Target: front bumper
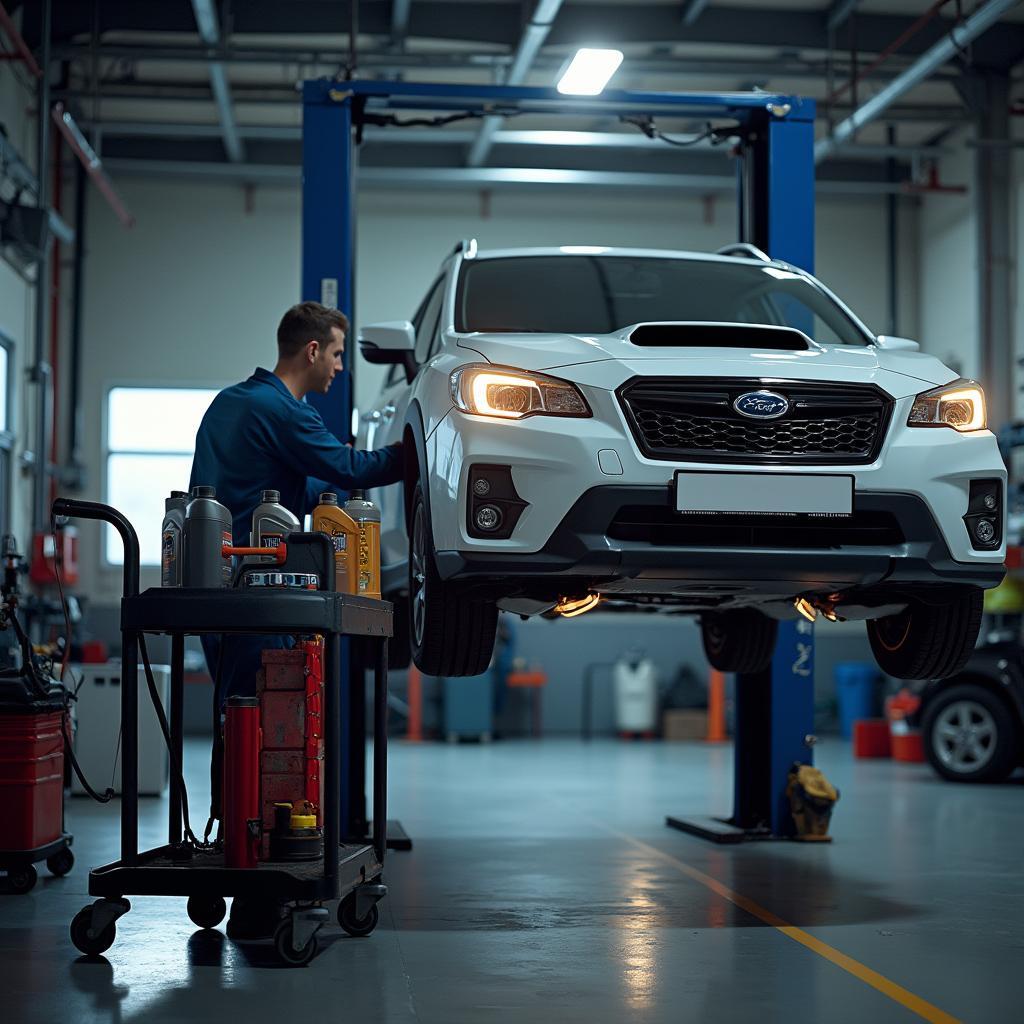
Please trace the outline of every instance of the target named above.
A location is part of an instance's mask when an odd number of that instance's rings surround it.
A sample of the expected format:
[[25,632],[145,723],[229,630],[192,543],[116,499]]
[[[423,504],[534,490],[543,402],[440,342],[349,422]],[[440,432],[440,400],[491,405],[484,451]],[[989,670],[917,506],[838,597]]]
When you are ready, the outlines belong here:
[[490,580],[514,590],[514,579],[535,585],[527,588],[539,593],[553,577],[572,577],[582,586],[609,594],[646,594],[706,599],[715,605],[727,600],[786,598],[803,594],[880,588],[906,590],[937,585],[995,586],[1004,578],[1004,566],[993,561],[965,563],[954,559],[934,516],[919,495],[857,491],[853,521],[775,518],[737,521],[731,517],[674,517],[669,486],[608,485],[591,488],[577,500],[541,550],[533,553],[455,550],[437,551],[437,566],[443,578]]

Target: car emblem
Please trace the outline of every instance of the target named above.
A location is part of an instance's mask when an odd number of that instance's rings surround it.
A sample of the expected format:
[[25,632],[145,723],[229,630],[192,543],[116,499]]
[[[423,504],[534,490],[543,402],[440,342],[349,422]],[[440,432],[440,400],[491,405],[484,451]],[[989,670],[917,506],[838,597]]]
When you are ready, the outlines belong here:
[[733,401],[733,408],[741,415],[749,418],[764,419],[775,419],[785,414],[789,409],[790,403],[784,396],[768,391],[755,391],[742,394]]

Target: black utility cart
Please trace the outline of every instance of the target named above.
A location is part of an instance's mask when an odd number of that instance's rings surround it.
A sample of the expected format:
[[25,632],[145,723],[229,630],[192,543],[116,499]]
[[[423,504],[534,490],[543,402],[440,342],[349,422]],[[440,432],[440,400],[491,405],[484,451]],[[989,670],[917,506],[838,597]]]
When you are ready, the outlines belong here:
[[[337,923],[350,935],[368,935],[378,923],[377,902],[387,894],[381,878],[386,842],[387,641],[392,632],[392,605],[386,602],[333,592],[333,548],[321,535],[291,535],[288,550],[322,561],[318,591],[250,589],[211,590],[156,588],[138,593],[139,551],[135,530],[119,512],[103,504],[57,499],[53,515],[104,520],[117,528],[125,545],[122,611],[122,783],[120,860],[89,872],[89,893],[99,899],[82,909],[71,924],[72,942],[86,955],[100,955],[115,941],[116,920],[131,909],[126,895],[187,896],[189,918],[200,927],[215,927],[226,916],[226,896],[279,901],[284,911],[273,937],[278,954],[287,964],[304,965],[316,955],[318,931],[330,916],[326,904],[337,902]],[[185,635],[208,634],[320,634],[324,636],[324,850],[338,853],[308,862],[260,862],[255,869],[225,868],[220,849],[198,849],[183,841],[182,720]],[[127,684],[137,677],[140,642],[145,653],[144,634],[165,634],[172,638],[169,728],[172,781],[167,846],[139,852],[137,836],[138,817],[137,742],[138,688]],[[341,726],[340,639],[344,635],[365,646],[366,661],[374,665],[373,835],[370,844],[340,843]],[[296,571],[310,571],[309,561]]]

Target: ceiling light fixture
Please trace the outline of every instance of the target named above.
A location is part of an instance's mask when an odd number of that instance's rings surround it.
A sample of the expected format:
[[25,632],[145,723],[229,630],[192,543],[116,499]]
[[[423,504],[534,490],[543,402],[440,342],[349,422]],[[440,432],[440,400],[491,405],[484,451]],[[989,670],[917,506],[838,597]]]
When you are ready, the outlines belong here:
[[601,93],[624,59],[621,51],[612,49],[580,48],[560,78],[557,88],[560,93],[568,95],[595,96]]

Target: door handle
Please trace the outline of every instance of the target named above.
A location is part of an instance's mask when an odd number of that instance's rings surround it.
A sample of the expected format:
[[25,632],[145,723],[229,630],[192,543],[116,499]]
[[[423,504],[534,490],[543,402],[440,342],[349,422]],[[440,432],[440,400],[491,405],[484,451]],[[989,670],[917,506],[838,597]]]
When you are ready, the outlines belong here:
[[388,403],[379,415],[382,420],[389,421],[394,417],[396,410],[396,406],[392,403]]
[[364,414],[361,418],[362,423],[379,423],[382,418],[381,412],[377,410],[372,410],[374,411]]

